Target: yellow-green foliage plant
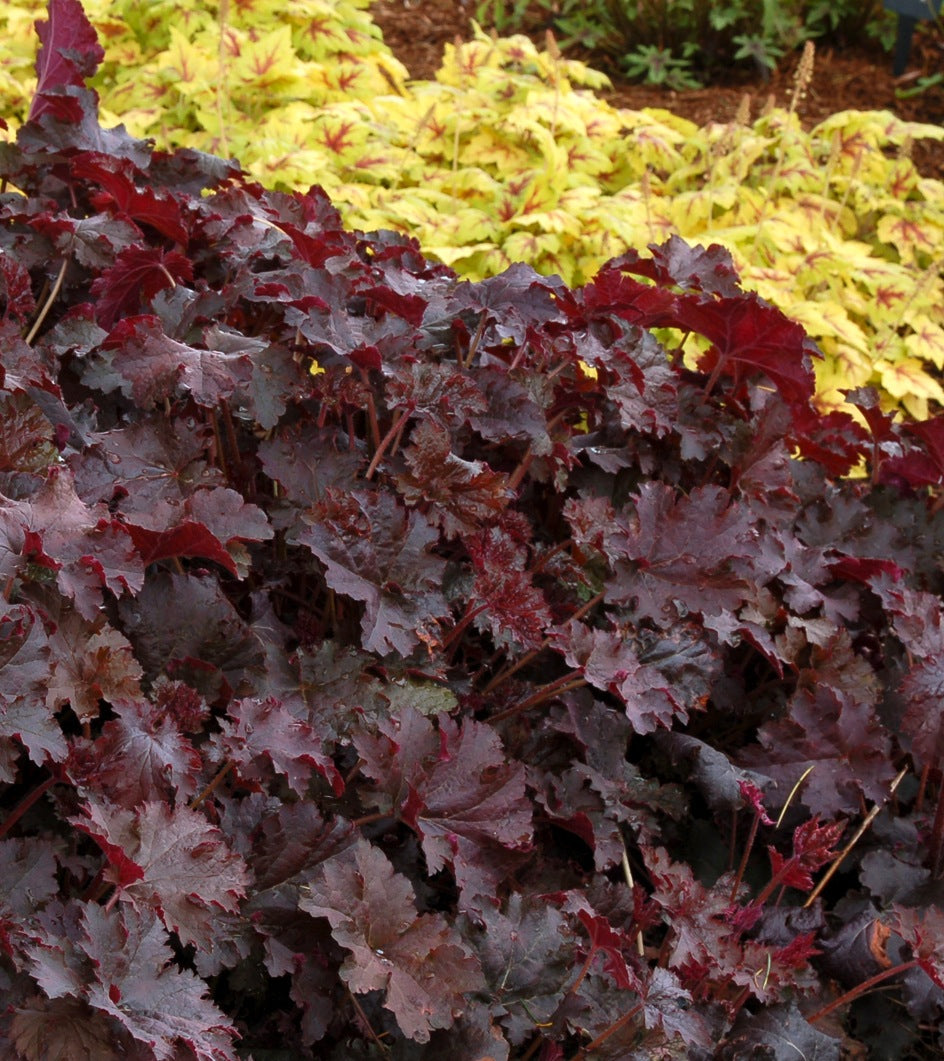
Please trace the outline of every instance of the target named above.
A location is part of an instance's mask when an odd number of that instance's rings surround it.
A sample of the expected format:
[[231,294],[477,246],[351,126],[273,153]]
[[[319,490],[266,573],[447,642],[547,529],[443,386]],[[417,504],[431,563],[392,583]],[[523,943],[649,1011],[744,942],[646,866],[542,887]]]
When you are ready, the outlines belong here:
[[[944,136],[937,126],[903,122],[887,112],[843,112],[804,132],[801,123],[802,93],[811,73],[812,53],[804,59],[793,100],[753,117],[745,106],[734,121],[700,127],[665,110],[617,110],[594,93],[609,84],[603,74],[561,56],[550,36],[544,50],[522,36],[494,39],[473,26],[473,40],[447,46],[435,81],[411,81],[381,40],[362,0],[276,2],[268,0],[200,4],[88,0],[86,7],[102,36],[107,59],[96,81],[106,115],[163,144],[183,144],[234,156],[263,183],[288,188],[322,183],[354,228],[396,228],[417,237],[425,251],[472,279],[497,273],[516,260],[579,285],[615,254],[678,234],[692,242],[719,243],[731,249],[745,283],[804,325],[826,355],[816,368],[820,401],[827,407],[841,404],[843,389],[871,384],[882,392],[884,404],[920,419],[943,405],[944,331],[944,183],[920,176],[909,156],[915,138]],[[34,40],[30,23],[43,5],[27,1],[7,7],[10,60],[4,66],[21,95],[8,101],[15,119],[29,97]]]
[[[402,92],[408,73],[383,42],[382,34],[369,15],[368,0],[81,0],[107,54],[92,84],[102,96],[102,122],[121,121],[135,135],[155,138],[160,144],[183,144],[246,160],[246,165],[264,158],[285,184],[314,179],[325,157],[315,145],[322,108],[332,102]],[[45,12],[44,0],[7,0],[0,10],[0,107],[12,129],[24,118],[35,83],[33,67],[37,45],[33,22]]]

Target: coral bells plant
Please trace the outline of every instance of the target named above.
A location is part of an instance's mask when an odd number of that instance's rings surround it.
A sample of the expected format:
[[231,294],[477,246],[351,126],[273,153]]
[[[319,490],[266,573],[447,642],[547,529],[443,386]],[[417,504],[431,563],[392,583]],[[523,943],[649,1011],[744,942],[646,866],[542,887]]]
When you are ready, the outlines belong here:
[[[933,1056],[942,1049],[944,828],[941,568],[944,420],[898,425],[868,390],[851,394],[862,420],[813,410],[812,345],[797,324],[740,287],[727,252],[673,241],[616,259],[578,291],[520,265],[481,283],[462,282],[398,234],[347,232],[323,192],[269,192],[223,161],[188,149],[166,154],[100,123],[88,78],[102,53],[77,0],[50,0],[29,120],[0,151],[0,985],[0,1053],[9,1058],[705,1058],[840,1056],[870,1042],[877,1056]],[[679,354],[689,333],[703,345],[697,365]]]

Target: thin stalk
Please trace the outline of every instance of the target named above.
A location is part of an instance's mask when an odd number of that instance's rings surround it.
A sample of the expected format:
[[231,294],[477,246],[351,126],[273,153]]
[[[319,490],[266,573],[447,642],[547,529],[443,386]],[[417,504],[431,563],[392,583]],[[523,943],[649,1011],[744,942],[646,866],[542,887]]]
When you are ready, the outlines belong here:
[[906,962],[880,972],[867,979],[806,1018],[809,1023],[813,1024],[818,1022],[838,1008],[854,1000],[878,984],[894,976],[900,975],[920,964],[916,958]]
[[751,852],[759,826],[760,820],[760,815],[755,813],[753,819],[748,837],[729,896],[729,901],[734,902],[743,879]]
[[614,1034],[628,1023],[642,1011],[644,1003],[640,1002],[579,1051],[573,1061],[582,1061],[591,1052],[595,1050]]
[[222,155],[226,158],[229,154],[227,128],[227,116],[224,101],[228,104],[228,68],[226,43],[225,39],[229,13],[229,0],[221,0],[218,15],[218,78],[216,90],[216,107],[220,133],[219,140]]
[[216,462],[225,479],[229,481],[228,467],[218,420],[216,414],[215,410],[211,408],[207,410],[207,415],[209,419],[213,434],[216,454]]
[[466,368],[470,367],[477,352],[483,336],[487,319],[487,311],[483,310],[481,315],[475,332],[470,341],[468,350],[464,359],[460,351],[458,360],[460,368]]
[[411,408],[403,408],[399,412],[377,448],[364,477],[369,481],[375,473],[386,451],[394,440],[410,413]]
[[[627,885],[632,892],[635,886],[631,867],[629,862],[628,853],[625,842],[621,832],[620,837],[622,849],[621,865]],[[641,929],[637,929],[636,940],[637,948],[637,952],[640,958],[645,958],[645,953],[643,935]]]
[[374,1029],[355,996],[348,987],[348,995],[355,1010],[362,1022],[367,1033],[371,1039],[380,1049],[384,1055],[389,1054],[389,1048],[383,1041]]
[[528,449],[517,467],[509,477],[507,484],[507,488],[511,491],[516,491],[527,473],[534,459],[533,452],[529,444]]
[[68,259],[64,259],[51,290],[25,339],[27,345],[31,344],[34,339],[57,297],[62,285],[68,264]]
[[232,459],[238,467],[239,464],[239,447],[237,435],[229,404],[224,398],[221,403],[223,423],[228,444],[230,448]]
[[567,995],[574,995],[579,988],[588,973],[593,960],[597,952],[595,949],[591,948],[591,950],[584,962],[579,972],[575,981],[567,991]]
[[367,373],[365,369],[361,367],[360,372],[361,378],[367,389],[366,402],[367,400],[367,414],[370,431],[371,439],[375,451],[379,449],[381,441],[379,425],[373,393],[371,391]]
[[521,1061],[531,1061],[531,1060],[544,1041],[544,1036],[538,1032],[534,1037],[525,1053],[521,1057]]
[[475,606],[470,603],[462,617],[445,638],[442,643],[441,650],[445,652],[450,663],[459,643],[459,639],[477,615],[481,614],[487,607],[486,602]]
[[[816,899],[825,886],[837,870],[842,862],[854,846],[870,826],[885,804],[876,803],[866,817],[853,836],[843,849],[835,858],[827,871],[803,904],[803,908],[809,907]],[[899,772],[889,788],[889,799],[907,773],[907,766]]]
[[85,903],[93,903],[98,901],[104,894],[107,890],[109,886],[104,880],[104,875],[105,867],[103,866],[86,888],[81,897],[81,901]]
[[580,670],[573,670],[538,690],[525,700],[490,717],[489,721],[494,722],[502,721],[521,713],[541,704],[554,697],[587,685],[586,679],[582,677]]
[[923,807],[931,766],[930,761],[924,765],[920,776],[918,792],[915,801],[915,813],[918,814],[922,813]]
[[[486,695],[532,661],[551,644],[551,638],[546,638],[539,648],[530,651],[514,663],[506,667],[489,681],[482,693]],[[605,593],[601,592],[583,605],[571,617],[571,621],[576,621],[582,618],[594,607],[605,599]]]
[[930,855],[929,866],[933,879],[938,879],[942,872],[942,855],[944,855],[944,776],[939,786],[937,803],[930,840]]
[[3,837],[30,808],[48,791],[57,783],[57,778],[49,777],[25,796],[4,821],[0,825],[0,837]]
[[354,827],[359,827],[388,819],[392,819],[396,816],[388,812],[380,812],[378,811],[361,817],[354,820],[350,823]]
[[191,801],[190,808],[194,809],[209,796],[213,793],[235,764],[232,759],[227,761],[201,793]]

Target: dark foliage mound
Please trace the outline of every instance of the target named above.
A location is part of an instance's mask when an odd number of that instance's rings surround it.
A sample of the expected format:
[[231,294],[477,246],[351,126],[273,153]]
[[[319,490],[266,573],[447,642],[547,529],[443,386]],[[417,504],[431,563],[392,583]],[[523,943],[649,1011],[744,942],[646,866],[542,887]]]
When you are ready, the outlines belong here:
[[[347,233],[323,193],[275,194],[245,181],[233,165],[186,150],[166,155],[98,123],[95,97],[83,87],[99,48],[76,0],[52,0],[30,122],[0,152],[0,569],[3,591],[0,637],[0,1053],[9,1058],[639,1058],[833,1058],[865,1041],[876,1057],[937,1056],[941,1040],[944,693],[940,488],[944,466],[944,421],[898,426],[860,392],[863,422],[813,411],[810,349],[800,329],[740,286],[724,252],[672,243],[615,261],[580,292],[519,266],[484,284],[461,283],[398,236]],[[705,340],[698,369],[684,367],[677,347],[688,334]]]

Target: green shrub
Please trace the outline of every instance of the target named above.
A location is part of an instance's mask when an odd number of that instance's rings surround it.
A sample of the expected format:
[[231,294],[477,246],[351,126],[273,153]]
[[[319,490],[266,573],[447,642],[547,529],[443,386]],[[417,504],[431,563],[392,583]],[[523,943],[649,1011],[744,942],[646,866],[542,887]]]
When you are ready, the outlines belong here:
[[[775,69],[778,60],[787,52],[800,48],[806,40],[822,38],[838,42],[876,38],[889,49],[894,39],[895,21],[878,0],[863,3],[858,0],[716,0],[541,0],[539,5],[550,19],[565,51],[574,45],[601,57],[632,77],[674,88],[693,87],[729,68],[732,63],[754,67],[766,76]],[[535,5],[499,0],[482,0],[475,11],[478,20],[504,34],[528,29]]]

